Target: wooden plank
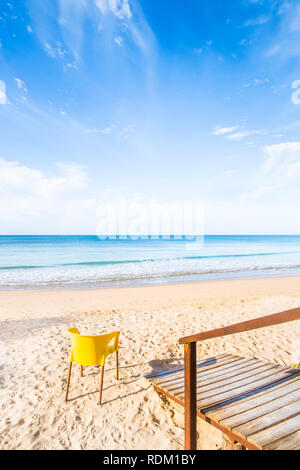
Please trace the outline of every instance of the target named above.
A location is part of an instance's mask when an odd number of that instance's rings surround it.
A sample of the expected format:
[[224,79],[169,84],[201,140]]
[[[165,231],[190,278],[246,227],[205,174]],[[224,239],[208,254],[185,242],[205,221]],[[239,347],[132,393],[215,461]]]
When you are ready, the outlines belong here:
[[[235,428],[238,426],[246,425],[246,430],[248,425],[251,426],[250,421],[255,425],[255,421],[259,419],[284,407],[300,400],[300,382],[298,385],[298,389],[293,392],[272,400],[262,405],[253,407],[247,411],[240,413],[239,414],[221,421],[223,425],[231,429]],[[274,413],[274,420],[276,416],[276,413]],[[263,429],[263,427],[260,428]]]
[[220,422],[221,421],[227,422],[226,419],[237,416],[253,408],[258,407],[276,399],[300,389],[300,381],[299,377],[296,377],[287,382],[280,383],[277,387],[273,387],[256,394],[253,398],[253,396],[247,397],[237,402],[239,403],[234,402],[226,406],[221,407],[221,404],[219,408],[212,411],[207,410],[203,410],[207,415]]
[[[234,383],[244,378],[249,377],[253,375],[257,372],[258,373],[265,369],[274,369],[279,367],[273,364],[264,364],[260,365],[256,364],[252,364],[252,366],[249,366],[242,370],[235,370],[223,376],[219,377],[197,378],[197,394],[214,388],[218,388],[224,385]],[[176,384],[171,387],[166,387],[169,391],[173,391],[177,395],[184,393],[184,389],[180,384]]]
[[[232,428],[236,434],[246,437],[256,433],[260,432],[265,429],[270,428],[284,421],[288,420],[293,417],[300,414],[300,399],[291,403],[276,410],[274,410],[248,422]],[[299,417],[299,430],[300,428],[300,415]]]
[[244,332],[269,326],[272,326],[300,319],[300,308],[296,308],[290,310],[254,319],[228,326],[189,336],[181,338],[180,337],[179,344],[186,344],[205,340]]
[[[144,376],[145,378],[150,380],[155,379],[160,377],[164,377],[170,375],[178,373],[184,370],[184,365],[178,365],[177,367],[170,369],[166,369],[155,372],[151,372],[151,373]],[[201,361],[197,363],[197,368],[202,366],[209,365],[217,364],[224,361],[233,358],[231,357],[236,357],[241,358],[238,356],[234,356],[231,354],[219,354],[221,355],[206,358]]]
[[264,447],[265,450],[300,450],[300,431],[296,432],[269,444]]
[[[239,361],[235,363],[227,365],[227,367],[223,366],[218,368],[214,371],[199,372],[197,375],[197,383],[199,384],[202,382],[210,381],[211,382],[221,380],[230,376],[238,375],[238,374],[243,372],[250,367],[255,368],[267,364],[263,362],[256,359]],[[183,378],[175,378],[177,379],[164,383],[166,382],[161,383],[162,386],[164,386],[170,390],[174,388],[182,386],[183,382]]]
[[256,378],[259,375],[263,374],[263,372],[271,371],[271,369],[276,369],[277,371],[280,366],[272,364],[263,364],[256,367],[249,367],[242,371],[229,377],[224,378],[224,379],[212,382],[204,382],[199,384],[198,391],[198,395],[210,390],[217,389],[227,385],[240,384],[246,379]]
[[287,377],[286,370],[284,370],[272,375],[243,386],[230,390],[207,397],[201,397],[197,399],[197,406],[200,410],[204,408],[207,408],[217,403],[223,402],[229,399],[235,398],[244,394],[251,391],[259,390],[262,387],[274,383]]
[[[241,443],[243,445],[250,450],[259,450],[261,449],[257,446],[236,435],[232,432],[230,432],[224,427],[215,422],[212,421],[204,415],[203,415],[199,409],[197,409],[197,416],[208,423],[212,425],[217,429],[219,429],[222,433],[226,434],[229,438]],[[184,402],[180,399],[169,393],[165,390],[161,389],[160,387],[155,385],[154,387],[158,392],[179,404],[179,405],[184,406]]]
[[197,398],[199,401],[202,397],[207,398],[216,394],[221,394],[233,390],[239,389],[249,385],[249,388],[251,388],[251,384],[255,384],[261,380],[259,379],[264,379],[270,376],[274,376],[276,373],[285,371],[285,367],[278,366],[272,367],[272,364],[270,368],[258,374],[253,374],[249,377],[239,381],[230,383],[230,384],[218,387],[208,391],[204,389],[200,389],[199,393],[197,393]]
[[[200,371],[204,371],[216,368],[229,363],[240,360],[242,359],[238,356],[229,356],[222,358],[218,359],[213,357],[210,361],[207,360],[197,364],[197,373]],[[172,372],[168,371],[167,375],[162,375],[161,373],[149,375],[145,375],[146,378],[157,384],[165,382],[172,380],[177,377],[179,378],[184,375],[184,365],[178,369]]]
[[259,445],[263,449],[273,442],[285,437],[299,430],[300,428],[300,414],[292,418],[273,426],[253,434],[248,437],[249,442],[253,442]]
[[196,450],[197,446],[197,420],[196,397],[196,343],[185,345],[184,354],[185,378],[185,391],[184,395],[185,411],[185,450]]
[[[197,375],[208,375],[214,373],[219,370],[223,369],[223,367],[230,367],[237,364],[238,365],[243,362],[243,363],[250,360],[244,359],[237,357],[235,358],[227,359],[226,361],[215,364],[208,366],[203,367],[199,367],[196,369]],[[164,379],[159,377],[158,379],[151,379],[152,383],[161,384],[166,384],[173,381],[182,379],[184,376],[184,369],[177,373],[170,375]]]
[[[249,367],[243,372],[239,374],[233,372],[232,374],[225,378],[220,379],[215,377],[204,380],[199,379],[197,382],[197,394],[203,393],[210,390],[214,389],[218,389],[226,385],[231,385],[241,381],[249,377],[254,377],[254,381],[256,375],[266,370],[275,369],[279,367],[273,364],[262,365],[258,366],[255,363],[254,367]],[[165,387],[170,391],[177,395],[184,394],[184,387],[179,387],[176,385],[172,387]]]
[[214,419],[219,420],[232,416],[239,413],[239,406],[247,405],[247,402],[251,400],[265,396],[266,393],[274,392],[279,390],[283,387],[287,387],[295,381],[299,381],[300,372],[299,370],[299,375],[289,376],[291,377],[286,377],[274,383],[269,384],[260,388],[260,390],[251,390],[236,398],[229,399],[221,403],[218,403],[209,407],[202,409],[202,413],[207,415]]
[[[186,449],[196,449],[196,405],[198,410],[197,414],[214,426],[251,448],[289,448],[293,449],[300,448],[300,393],[300,371],[276,364],[272,364],[256,359],[243,359],[238,356],[224,355],[207,359],[196,365],[196,343],[186,345],[191,354],[191,361],[194,356],[194,368],[195,374],[192,373],[191,362],[185,359],[187,374],[185,378],[186,389],[187,393],[184,398],[183,377],[184,369],[174,371],[170,371],[166,374],[151,374],[147,376],[160,392],[173,399],[178,403],[186,406],[185,418],[186,440]],[[194,407],[193,398],[196,395],[197,400]],[[197,387],[196,391],[193,386]]]
[[[238,356],[228,356],[228,357],[213,361],[206,361],[202,363],[197,363],[197,373],[202,373],[205,371],[212,370],[219,367],[236,362],[243,360],[245,361],[247,359],[243,359]],[[151,381],[151,382],[156,384],[167,383],[167,382],[184,376],[184,367],[180,368],[182,369],[171,372],[169,370],[167,376],[162,376],[158,372],[159,376],[153,375],[146,375],[145,377]]]
[[[215,370],[216,371],[211,370],[202,372],[201,371],[197,373],[197,382],[199,383],[208,380],[212,381],[217,380],[221,377],[225,377],[229,374],[234,375],[242,368],[246,368],[252,365],[256,365],[259,361],[254,359],[252,360],[248,360],[238,361],[235,363],[233,363],[237,365],[228,364],[226,368],[220,367]],[[171,387],[177,388],[176,387],[180,388],[183,384],[183,377],[173,379],[166,382],[161,382],[160,385],[166,388],[171,389]]]
[[[180,365],[175,368],[171,369],[166,369],[148,374],[147,373],[144,377],[150,380],[161,377],[168,376],[166,375],[177,373],[181,371],[184,371],[184,365]],[[205,366],[207,364],[215,364],[229,358],[229,359],[233,357],[239,357],[237,356],[233,356],[230,354],[224,354],[220,355],[204,359],[203,361],[197,363],[197,367]]]

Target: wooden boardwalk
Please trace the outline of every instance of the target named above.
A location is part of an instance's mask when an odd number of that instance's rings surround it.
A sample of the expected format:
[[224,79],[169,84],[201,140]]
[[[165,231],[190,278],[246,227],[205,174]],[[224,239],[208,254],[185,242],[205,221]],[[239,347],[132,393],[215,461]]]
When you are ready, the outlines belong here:
[[[232,355],[221,355],[210,358],[198,363],[196,369],[197,373],[196,377],[197,393],[196,397],[197,415],[227,435],[232,442],[236,441],[251,450],[300,450],[300,370],[249,358],[247,359]],[[174,371],[165,371],[152,374],[146,376],[158,391],[169,398],[184,406],[184,390],[185,383],[183,367]]]

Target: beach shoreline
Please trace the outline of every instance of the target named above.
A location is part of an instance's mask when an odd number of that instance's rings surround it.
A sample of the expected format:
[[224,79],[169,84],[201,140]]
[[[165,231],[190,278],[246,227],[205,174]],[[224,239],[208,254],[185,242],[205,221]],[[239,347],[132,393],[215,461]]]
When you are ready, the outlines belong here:
[[277,277],[215,280],[191,282],[161,284],[146,286],[132,286],[91,288],[68,289],[64,288],[58,289],[30,289],[0,290],[0,321],[4,319],[4,314],[16,314],[23,311],[27,314],[34,313],[33,308],[37,308],[39,313],[55,313],[60,307],[62,313],[67,313],[71,310],[91,310],[102,307],[106,310],[115,307],[120,308],[129,306],[134,302],[148,306],[154,303],[161,304],[165,302],[170,302],[170,293],[172,297],[172,303],[185,302],[189,303],[197,298],[204,298],[237,297],[237,290],[239,296],[282,295],[289,295],[300,290],[300,276]]
[[[144,377],[148,373],[178,366],[183,360],[183,348],[178,342],[179,337],[294,308],[300,306],[300,277],[293,277],[213,281],[153,286],[87,290],[48,290],[0,291],[1,396],[0,449],[169,449],[182,450],[184,437],[182,415],[175,410],[172,404],[163,401]],[[198,345],[198,359],[226,353],[255,358],[291,366],[300,335],[300,321],[208,341]],[[97,406],[97,393],[99,385],[99,371],[95,368],[85,368],[82,379],[76,364],[72,373],[69,403],[64,401],[70,346],[67,330],[76,325],[82,334],[97,334],[120,329],[120,381],[115,380],[113,359],[108,359],[103,388],[103,406]],[[217,448],[208,440],[201,443],[202,448]]]
[[162,285],[226,279],[249,279],[300,275],[300,236],[254,236],[221,236],[206,235],[202,243],[188,243],[184,240],[166,239],[154,240],[150,239],[130,240],[109,239],[103,242],[96,236],[0,236],[0,290],[41,290],[73,289],[78,290]]

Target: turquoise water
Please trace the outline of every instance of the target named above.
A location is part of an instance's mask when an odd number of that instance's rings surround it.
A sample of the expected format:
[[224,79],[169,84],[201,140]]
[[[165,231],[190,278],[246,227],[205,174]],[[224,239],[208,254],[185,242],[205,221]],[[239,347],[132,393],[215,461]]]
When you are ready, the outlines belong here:
[[0,236],[0,289],[69,287],[80,288],[103,286],[136,285],[217,279],[295,275],[300,274],[300,236],[205,236],[204,241],[188,242],[184,240],[113,240],[101,241],[95,236]]

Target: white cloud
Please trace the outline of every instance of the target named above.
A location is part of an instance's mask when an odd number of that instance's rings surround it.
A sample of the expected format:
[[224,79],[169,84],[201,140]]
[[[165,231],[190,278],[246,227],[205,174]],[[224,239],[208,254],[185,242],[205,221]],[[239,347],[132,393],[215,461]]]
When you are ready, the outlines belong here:
[[247,46],[245,47],[252,45],[252,40],[250,39],[244,38],[238,43],[242,46]]
[[96,199],[89,188],[89,181],[85,168],[75,164],[56,163],[53,174],[48,174],[38,169],[32,168],[15,161],[0,160],[0,213],[2,232],[9,233],[31,233],[94,233],[96,225],[95,213],[97,204]]
[[229,140],[238,141],[244,139],[244,138],[249,136],[254,135],[264,134],[266,132],[263,130],[248,130],[243,127],[245,126],[242,126],[241,130],[238,132],[234,132],[236,131],[241,127],[239,126],[234,126],[230,127],[226,127],[222,128],[217,126],[211,135],[220,136],[225,136],[223,137]]
[[[270,174],[270,172],[273,176],[278,173],[278,177],[282,176],[283,180],[289,170],[289,165],[296,163],[300,161],[300,142],[282,142],[282,143],[264,146],[263,150],[265,157],[265,162],[262,171],[263,175]],[[295,177],[297,177],[295,172]]]
[[213,131],[211,135],[221,136],[222,135],[228,134],[233,132],[239,128],[239,126],[234,126],[230,127],[226,127],[222,128],[220,127],[216,127],[214,131]]
[[115,16],[120,19],[129,19],[133,16],[132,15],[128,0],[95,0],[95,4],[103,14],[105,14],[109,12],[113,14]]
[[28,89],[27,89],[24,81],[19,78],[15,78],[15,79],[17,86],[18,89],[24,92],[28,92]]
[[117,36],[114,38],[114,42],[120,46],[123,46],[124,42],[123,38],[119,36]]
[[265,78],[267,79],[254,79],[254,83],[258,85],[261,84],[268,83],[269,81],[269,79]]
[[[97,211],[101,205],[111,203],[114,198],[118,199],[124,196],[124,190],[132,198],[126,188],[111,188],[107,191],[101,183],[101,194],[97,194],[93,190],[85,168],[74,164],[56,164],[51,174],[25,165],[18,162],[7,161],[2,159],[0,163],[0,214],[2,233],[60,234],[91,234],[96,233],[97,225]],[[207,233],[300,233],[300,221],[298,203],[299,198],[292,197],[288,202],[283,198],[278,186],[274,189],[276,181],[266,175],[260,177],[258,185],[234,201],[218,200],[204,201],[206,208],[205,222]],[[294,179],[297,172],[300,182],[300,143],[285,143],[278,147],[265,147],[265,160],[276,154],[280,161],[288,159],[287,176]],[[278,193],[277,201],[274,202],[274,196]],[[284,148],[290,156],[284,155]],[[225,173],[231,175],[231,171]]]
[[108,135],[112,134],[114,129],[114,125],[113,125],[102,128],[95,128],[85,129],[85,131],[84,132],[88,134],[97,134]]
[[71,191],[76,192],[86,187],[87,183],[87,176],[83,167],[72,164],[56,163],[58,174],[54,176],[48,176],[41,171],[27,167],[16,161],[7,161],[0,158],[0,185],[2,194],[11,195],[22,192],[28,195],[46,197],[61,195],[65,194]]
[[[279,64],[288,63],[294,56],[297,61],[298,60],[300,49],[299,45],[300,19],[300,7],[299,2],[289,2],[287,1],[282,3],[277,11],[280,16],[278,16],[278,25],[271,36],[270,41],[266,47],[265,54],[268,58],[276,55],[277,67]],[[286,6],[285,9],[281,7]]]
[[296,32],[300,31],[300,7],[299,5],[295,8],[293,8],[293,15],[291,19],[290,27],[290,31],[292,32]]
[[66,50],[64,50],[60,41],[56,41],[54,46],[50,45],[52,44],[46,43],[44,45],[45,49],[48,55],[53,58],[64,58],[65,54],[66,54]]
[[3,104],[7,104],[8,102],[6,94],[6,86],[4,81],[0,80],[0,105]]
[[124,138],[128,138],[130,134],[134,133],[136,129],[135,125],[132,124],[125,127],[119,131],[119,136]]
[[238,132],[232,134],[226,135],[225,138],[229,140],[238,141],[243,139],[246,137],[253,135],[260,135],[265,133],[265,131],[263,130],[246,130]]
[[111,125],[104,128],[91,128],[85,129],[84,133],[90,134],[111,135],[115,135],[124,138],[128,138],[130,134],[134,133],[137,127],[133,124],[128,125],[122,128],[121,128],[114,124],[111,124]]
[[49,43],[45,43],[45,45],[44,46],[47,53],[50,57],[54,58],[55,56],[55,52],[51,45]]
[[[51,13],[46,9],[34,8],[35,2],[40,3],[36,0],[30,3],[29,13],[35,23],[34,30],[43,48],[51,58],[63,58],[69,63],[83,64],[86,52],[85,44],[90,43],[91,48],[107,47],[102,43],[109,38],[113,42],[115,38],[122,37],[123,43],[135,45],[138,50],[142,52],[147,62],[147,74],[152,78],[154,64],[155,48],[155,38],[151,29],[148,24],[141,7],[135,0],[57,0],[58,6],[53,6]],[[60,37],[63,45],[55,41]],[[134,9],[131,7],[134,1]],[[67,66],[64,64],[65,71]]]
[[240,200],[258,199],[269,194],[277,194],[283,196],[283,192],[292,192],[300,188],[300,142],[284,142],[279,144],[267,145],[262,148],[264,156],[264,160],[262,165],[259,170],[254,182],[254,187],[250,190],[240,195]]
[[270,17],[269,17],[265,15],[261,15],[255,18],[249,19],[245,24],[245,26],[260,26],[265,24],[270,21]]
[[[137,1],[135,4],[134,16],[131,9],[129,0],[94,0],[94,3],[100,12],[102,17],[110,14],[115,18],[118,24],[114,28],[115,33],[119,27],[128,40],[133,42],[138,48],[142,50],[143,54],[148,57],[149,61],[153,61],[154,47],[154,36],[144,16],[141,8]],[[120,36],[114,36],[113,40],[120,45]],[[101,21],[101,27],[103,26]],[[124,41],[122,38],[122,44]]]

